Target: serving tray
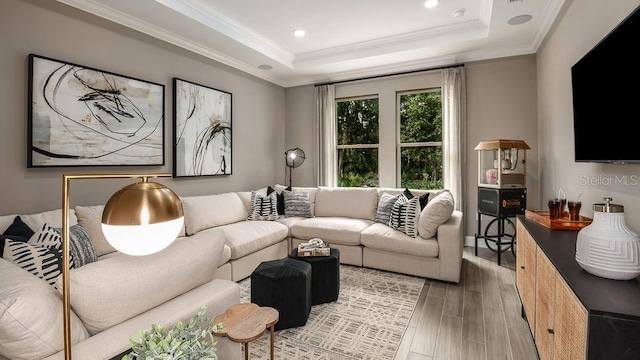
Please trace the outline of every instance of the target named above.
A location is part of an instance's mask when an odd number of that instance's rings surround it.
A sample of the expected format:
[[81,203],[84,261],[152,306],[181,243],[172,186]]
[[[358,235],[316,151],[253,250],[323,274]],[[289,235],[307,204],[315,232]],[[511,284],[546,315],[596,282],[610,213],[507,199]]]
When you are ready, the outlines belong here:
[[579,220],[573,221],[569,219],[569,213],[565,211],[562,217],[564,218],[551,220],[549,214],[549,210],[531,210],[525,209],[525,217],[542,225],[550,229],[565,230],[573,230],[578,231],[592,223],[592,219],[581,215]]

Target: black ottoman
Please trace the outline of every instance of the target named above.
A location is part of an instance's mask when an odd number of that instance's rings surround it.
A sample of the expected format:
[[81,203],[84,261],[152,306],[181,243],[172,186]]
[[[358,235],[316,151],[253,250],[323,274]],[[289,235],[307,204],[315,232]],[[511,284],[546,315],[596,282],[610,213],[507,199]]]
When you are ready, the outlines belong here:
[[283,259],[262,262],[251,274],[251,302],[261,306],[270,306],[279,311],[279,320],[275,325],[275,330],[304,326],[307,321],[311,308],[311,292],[312,270],[310,264],[287,257]]
[[290,258],[299,260],[310,264],[312,269],[311,284],[311,289],[312,305],[335,301],[338,299],[340,284],[340,253],[338,249],[331,248],[329,256],[297,257],[297,249],[294,249],[289,255]]

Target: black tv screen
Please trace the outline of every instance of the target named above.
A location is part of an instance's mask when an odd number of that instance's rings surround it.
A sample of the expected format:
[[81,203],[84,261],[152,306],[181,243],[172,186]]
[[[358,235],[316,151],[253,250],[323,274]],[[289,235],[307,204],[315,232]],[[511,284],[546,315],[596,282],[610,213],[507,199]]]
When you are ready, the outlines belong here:
[[640,12],[638,7],[623,21],[571,68],[574,124],[575,162],[632,163],[640,163],[640,133],[637,129],[640,124],[640,62],[636,56],[640,43]]

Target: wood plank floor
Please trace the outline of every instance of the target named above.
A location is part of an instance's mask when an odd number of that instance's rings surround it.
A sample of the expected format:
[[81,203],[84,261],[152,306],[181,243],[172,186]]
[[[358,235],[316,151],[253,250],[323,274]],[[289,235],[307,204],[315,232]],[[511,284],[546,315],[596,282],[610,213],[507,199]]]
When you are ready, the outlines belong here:
[[487,249],[479,248],[479,255],[475,256],[473,247],[464,247],[461,282],[456,284],[434,280],[426,280],[417,305],[394,360],[463,360],[480,359],[537,360],[538,356],[527,324],[521,316],[521,304],[515,288],[515,259],[509,250],[502,253],[501,266],[497,265],[497,254]]

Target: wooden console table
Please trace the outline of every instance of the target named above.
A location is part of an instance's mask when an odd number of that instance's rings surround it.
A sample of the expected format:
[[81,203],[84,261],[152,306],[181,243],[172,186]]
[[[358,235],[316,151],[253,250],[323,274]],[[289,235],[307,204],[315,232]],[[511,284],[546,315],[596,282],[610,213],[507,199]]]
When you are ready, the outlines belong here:
[[518,214],[516,228],[518,247],[516,259],[516,284],[523,306],[523,316],[527,319],[540,359],[617,359],[640,359],[640,278],[624,281],[604,279],[590,274],[581,268],[575,259],[577,231],[549,229],[523,216]]
[[216,336],[226,336],[232,341],[244,344],[245,356],[245,360],[248,360],[249,346],[249,342],[255,340],[263,335],[266,329],[270,329],[270,359],[274,360],[274,341],[275,337],[274,328],[275,323],[279,320],[279,313],[276,309],[269,307],[261,307],[253,303],[242,303],[233,305],[222,314],[215,317],[213,323],[216,324],[220,323],[224,324],[224,328],[215,333]]

